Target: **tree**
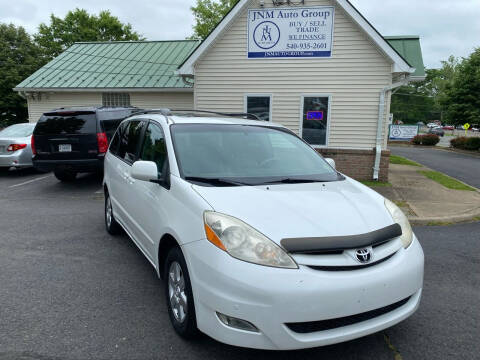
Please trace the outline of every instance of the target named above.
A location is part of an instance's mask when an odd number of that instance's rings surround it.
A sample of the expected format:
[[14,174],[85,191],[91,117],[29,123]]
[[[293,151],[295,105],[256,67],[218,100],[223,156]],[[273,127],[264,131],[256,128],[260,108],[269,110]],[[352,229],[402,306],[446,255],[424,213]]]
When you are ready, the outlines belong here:
[[445,93],[445,97],[441,99],[441,103],[446,109],[446,117],[450,123],[457,124],[463,124],[467,122],[473,124],[480,124],[480,48],[476,48],[472,54],[468,58],[464,58],[457,68],[456,73],[452,82],[446,85]]
[[69,11],[64,19],[59,18],[52,14],[50,17],[50,25],[43,23],[39,25],[38,33],[34,35],[35,40],[42,49],[46,58],[51,59],[57,56],[76,42],[85,41],[110,41],[133,40],[144,40],[137,32],[133,31],[131,24],[124,24],[116,17],[111,15],[110,11],[101,11],[98,16],[89,14],[86,10],[77,8],[73,11]]
[[406,123],[415,123],[419,121],[426,122],[433,120],[440,120],[444,121],[443,116],[445,109],[444,101],[446,98],[446,90],[449,85],[453,83],[460,63],[459,59],[451,55],[446,61],[442,61],[442,67],[439,69],[425,69],[426,77],[424,81],[410,83],[406,86],[400,88],[392,97],[391,111],[394,115],[394,119],[402,121]]
[[205,39],[209,34],[230,10],[237,4],[239,0],[197,0],[196,6],[190,7],[195,17],[195,23],[193,27],[194,35],[189,38],[194,39]]
[[0,24],[0,128],[14,123],[27,121],[28,114],[25,99],[12,90],[19,83],[43,65],[40,54],[40,50],[23,27],[17,27],[12,24]]

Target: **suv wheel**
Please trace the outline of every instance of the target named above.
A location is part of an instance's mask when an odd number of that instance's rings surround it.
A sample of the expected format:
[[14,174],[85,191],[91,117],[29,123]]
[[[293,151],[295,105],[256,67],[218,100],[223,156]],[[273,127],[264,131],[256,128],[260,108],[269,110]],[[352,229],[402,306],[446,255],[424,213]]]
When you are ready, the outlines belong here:
[[177,334],[184,338],[191,338],[198,334],[196,323],[196,319],[194,303],[190,280],[184,256],[179,248],[175,247],[169,251],[165,264],[165,293],[169,316],[172,324]]
[[113,214],[113,210],[111,200],[109,196],[108,192],[106,192],[105,197],[105,223],[107,232],[112,235],[116,235],[120,233],[121,232],[121,228],[117,221],[115,219]]
[[55,170],[54,173],[55,177],[59,180],[63,182],[69,182],[74,181],[77,175],[77,173],[72,171],[64,170]]

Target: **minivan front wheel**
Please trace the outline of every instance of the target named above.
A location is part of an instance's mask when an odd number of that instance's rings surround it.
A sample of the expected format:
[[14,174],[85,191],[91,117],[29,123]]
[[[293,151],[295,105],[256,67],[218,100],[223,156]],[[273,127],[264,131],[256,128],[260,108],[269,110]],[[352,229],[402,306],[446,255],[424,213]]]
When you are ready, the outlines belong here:
[[121,229],[119,224],[118,223],[115,219],[113,213],[113,209],[110,197],[109,196],[108,191],[105,195],[105,223],[107,232],[112,235],[116,235],[120,233]]
[[165,293],[169,316],[172,324],[176,332],[183,338],[191,338],[198,334],[196,323],[196,319],[194,303],[190,280],[184,256],[179,248],[175,247],[169,251],[165,264]]
[[60,169],[56,169],[54,172],[55,177],[59,180],[63,182],[71,182],[75,180],[76,179],[77,173],[73,171],[66,170]]

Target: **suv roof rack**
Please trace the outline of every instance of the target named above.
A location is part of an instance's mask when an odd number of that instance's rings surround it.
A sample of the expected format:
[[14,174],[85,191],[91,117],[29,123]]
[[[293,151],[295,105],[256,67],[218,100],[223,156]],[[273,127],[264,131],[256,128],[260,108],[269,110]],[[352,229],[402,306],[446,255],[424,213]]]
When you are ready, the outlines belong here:
[[213,111],[203,110],[185,109],[181,109],[171,110],[167,108],[159,108],[161,109],[156,109],[142,110],[134,113],[131,115],[148,114],[160,114],[166,116],[176,115],[174,113],[189,113],[193,114],[195,113],[208,114],[212,114],[230,117],[239,117],[246,118],[252,120],[257,120],[262,121],[257,115],[249,113],[234,113]]

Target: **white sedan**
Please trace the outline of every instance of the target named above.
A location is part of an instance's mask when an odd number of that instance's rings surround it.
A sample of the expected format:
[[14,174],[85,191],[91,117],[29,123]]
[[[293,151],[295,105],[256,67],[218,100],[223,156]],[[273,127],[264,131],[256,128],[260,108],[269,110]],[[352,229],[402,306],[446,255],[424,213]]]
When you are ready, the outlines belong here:
[[115,235],[122,227],[164,280],[166,302],[172,325],[179,335],[190,338],[199,330],[224,343],[259,349],[296,349],[320,346],[345,341],[376,332],[396,324],[413,314],[419,305],[422,291],[424,255],[406,217],[396,205],[362,184],[337,172],[331,160],[326,161],[311,147],[286,128],[270,122],[182,113],[148,112],[126,119],[117,130],[105,159],[105,220],[107,231]]

